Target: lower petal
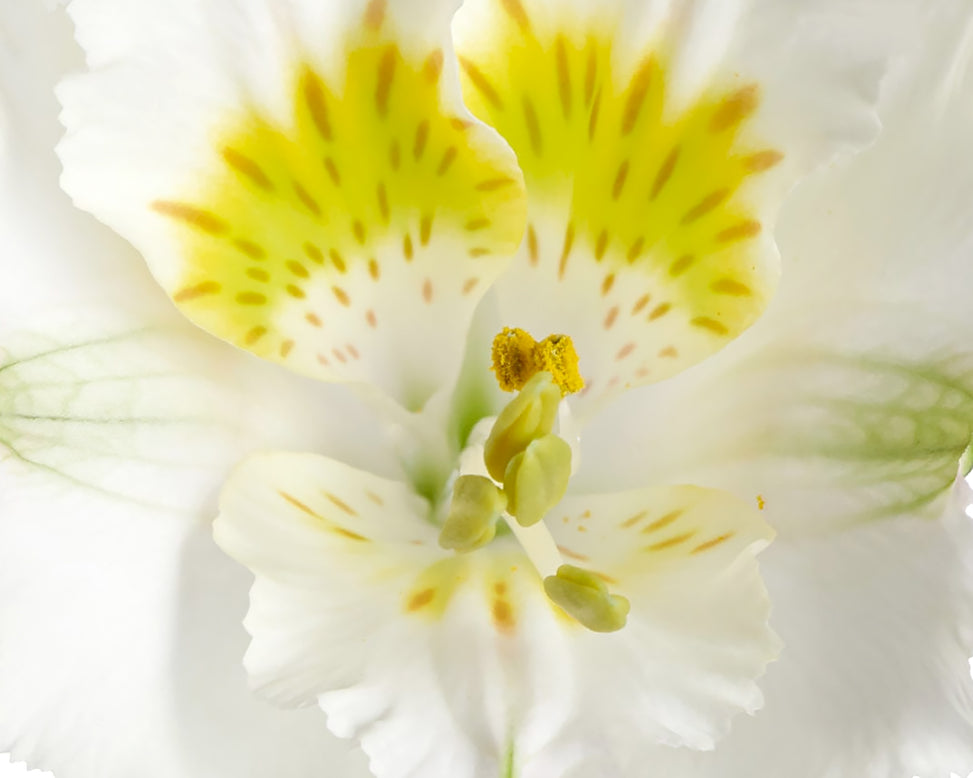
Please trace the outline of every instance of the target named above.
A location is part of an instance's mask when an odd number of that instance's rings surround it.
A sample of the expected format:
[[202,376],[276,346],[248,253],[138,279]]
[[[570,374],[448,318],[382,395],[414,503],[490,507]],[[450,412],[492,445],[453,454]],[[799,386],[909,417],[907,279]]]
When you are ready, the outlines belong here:
[[550,514],[558,523],[554,533],[566,562],[587,567],[633,603],[628,626],[617,633],[588,632],[547,599],[539,576],[512,536],[498,537],[488,548],[458,556],[440,549],[429,506],[408,487],[311,454],[270,454],[252,458],[239,467],[225,487],[215,536],[222,547],[256,574],[246,626],[254,637],[245,662],[254,684],[268,697],[284,705],[320,704],[335,734],[359,738],[380,778],[439,775],[494,776],[509,768],[523,778],[545,778],[590,755],[628,776],[654,743],[710,748],[725,734],[733,713],[759,709],[762,697],[754,682],[780,647],[767,622],[769,605],[754,557],[772,535],[755,511],[726,495],[687,486],[566,500]]

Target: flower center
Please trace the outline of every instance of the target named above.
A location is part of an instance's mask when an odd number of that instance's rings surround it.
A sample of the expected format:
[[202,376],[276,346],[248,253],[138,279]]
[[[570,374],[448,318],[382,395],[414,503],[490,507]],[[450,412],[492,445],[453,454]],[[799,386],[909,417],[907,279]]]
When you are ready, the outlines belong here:
[[483,445],[483,464],[488,475],[462,474],[455,481],[449,510],[439,537],[441,547],[467,554],[490,544],[496,536],[499,522],[505,521],[541,577],[548,597],[584,626],[598,632],[615,631],[624,627],[630,604],[624,597],[610,593],[602,580],[586,570],[562,563],[561,555],[543,517],[564,497],[572,471],[572,448],[555,430],[562,397],[581,389],[585,385],[578,371],[578,358],[570,337],[555,334],[538,343],[524,330],[505,328],[494,340],[492,348],[493,368],[502,390],[518,392],[497,417]]

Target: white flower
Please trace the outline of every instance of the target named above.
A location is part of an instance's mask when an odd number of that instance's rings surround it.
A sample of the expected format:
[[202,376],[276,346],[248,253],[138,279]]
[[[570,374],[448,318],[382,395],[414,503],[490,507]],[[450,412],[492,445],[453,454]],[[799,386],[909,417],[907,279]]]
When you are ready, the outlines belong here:
[[[1,475],[0,746],[63,777],[367,774],[365,755],[326,734],[357,738],[376,776],[881,776],[973,768],[969,652],[968,526],[955,476],[973,435],[973,348],[968,345],[971,231],[970,11],[955,2],[670,2],[483,0],[420,2],[131,2],[76,0],[69,7],[88,72],[61,83],[63,185],[73,199],[132,242],[183,315],[262,361],[184,323],[130,250],[70,208],[54,189],[54,81],[73,64],[66,19],[26,5],[0,10],[4,40],[0,212],[5,247],[0,394]],[[573,338],[586,388],[547,407],[548,421],[492,462],[507,403],[488,369],[491,338],[507,326]],[[438,542],[468,508],[483,536],[448,543],[482,548],[454,554]],[[221,487],[217,541],[256,576],[242,634],[248,578],[209,538]],[[553,432],[520,469],[506,462],[529,441]],[[301,712],[278,711],[248,693],[241,660],[258,695]]]

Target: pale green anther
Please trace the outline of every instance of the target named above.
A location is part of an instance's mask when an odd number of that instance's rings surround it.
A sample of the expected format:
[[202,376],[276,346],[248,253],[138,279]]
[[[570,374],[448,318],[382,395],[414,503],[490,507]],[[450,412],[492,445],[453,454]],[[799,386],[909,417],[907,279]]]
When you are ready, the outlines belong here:
[[450,509],[439,536],[439,543],[441,547],[463,553],[472,551],[487,545],[495,538],[497,522],[505,508],[507,500],[503,492],[488,478],[475,475],[465,475],[458,477],[454,485]]
[[530,379],[516,397],[501,411],[485,444],[484,459],[488,472],[497,481],[503,480],[509,461],[524,450],[531,442],[551,432],[554,426],[561,397],[561,389],[554,383],[550,373],[540,372]]
[[629,601],[624,596],[611,594],[603,581],[593,573],[571,565],[561,565],[558,569],[557,574],[544,579],[544,589],[550,599],[585,627],[596,632],[611,632],[620,630],[625,626],[630,607]]
[[542,520],[548,511],[560,501],[566,492],[571,473],[571,448],[564,440],[554,434],[548,434],[530,443],[525,450],[510,460],[503,478],[504,490],[507,496],[507,512],[516,518],[521,526],[530,526]]

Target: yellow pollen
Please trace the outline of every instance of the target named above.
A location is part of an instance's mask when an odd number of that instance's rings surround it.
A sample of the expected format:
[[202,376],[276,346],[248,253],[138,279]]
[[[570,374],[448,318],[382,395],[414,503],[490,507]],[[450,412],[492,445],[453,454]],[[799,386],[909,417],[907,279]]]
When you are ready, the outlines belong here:
[[519,328],[505,328],[494,338],[491,351],[492,365],[500,388],[505,391],[520,391],[533,376],[540,372],[549,372],[553,377],[554,383],[560,388],[562,396],[577,392],[585,386],[579,371],[579,359],[570,336],[554,334],[538,342],[527,332]]

